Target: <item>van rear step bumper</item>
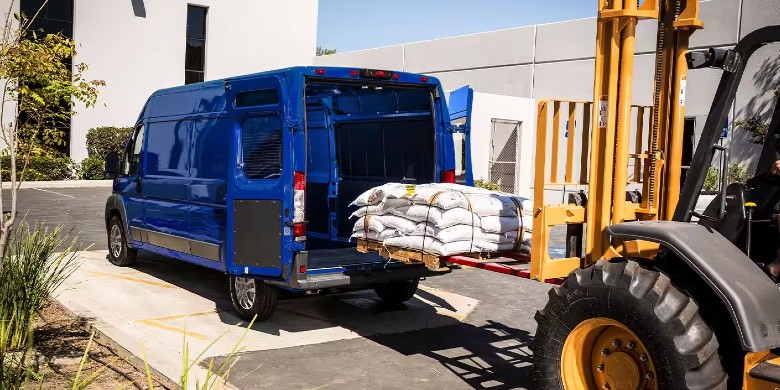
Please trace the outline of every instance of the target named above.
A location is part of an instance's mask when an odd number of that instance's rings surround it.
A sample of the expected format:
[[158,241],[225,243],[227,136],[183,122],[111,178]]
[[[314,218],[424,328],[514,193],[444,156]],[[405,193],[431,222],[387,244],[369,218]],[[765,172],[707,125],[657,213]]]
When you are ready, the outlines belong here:
[[434,271],[430,270],[420,263],[411,265],[401,264],[385,268],[365,270],[347,270],[343,272],[314,275],[300,272],[301,266],[308,264],[308,251],[301,251],[295,257],[289,283],[282,281],[265,281],[269,284],[299,290],[312,290],[332,288],[352,288],[371,287],[383,283],[392,281],[416,279],[446,274],[450,272],[449,267]]

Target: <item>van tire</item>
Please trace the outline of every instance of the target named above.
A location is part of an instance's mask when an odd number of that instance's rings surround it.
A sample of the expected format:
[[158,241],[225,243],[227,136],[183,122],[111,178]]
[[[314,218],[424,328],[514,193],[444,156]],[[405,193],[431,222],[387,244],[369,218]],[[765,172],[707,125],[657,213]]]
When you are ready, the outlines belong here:
[[412,298],[418,289],[419,279],[413,279],[409,280],[405,280],[392,282],[377,286],[374,289],[376,293],[384,304],[391,306],[398,306]]
[[126,231],[119,216],[115,215],[111,217],[111,218],[107,226],[108,246],[109,251],[107,258],[109,262],[116,266],[124,267],[132,265],[135,261],[137,256],[137,250],[129,247],[127,243],[127,238]]
[[[267,320],[272,316],[276,309],[278,301],[279,292],[277,288],[267,284],[261,280],[248,277],[239,277],[230,275],[230,294],[232,303],[240,318],[248,322],[253,320],[257,322]],[[255,293],[252,295],[250,291],[252,288]]]

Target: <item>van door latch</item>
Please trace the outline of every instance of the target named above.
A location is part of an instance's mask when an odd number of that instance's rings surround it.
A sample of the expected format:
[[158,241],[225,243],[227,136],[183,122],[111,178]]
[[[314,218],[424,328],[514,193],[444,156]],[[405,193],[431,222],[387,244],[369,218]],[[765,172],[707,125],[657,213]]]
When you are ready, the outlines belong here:
[[302,131],[303,129],[303,120],[296,118],[289,117],[285,118],[286,126],[290,131],[294,133],[297,131]]

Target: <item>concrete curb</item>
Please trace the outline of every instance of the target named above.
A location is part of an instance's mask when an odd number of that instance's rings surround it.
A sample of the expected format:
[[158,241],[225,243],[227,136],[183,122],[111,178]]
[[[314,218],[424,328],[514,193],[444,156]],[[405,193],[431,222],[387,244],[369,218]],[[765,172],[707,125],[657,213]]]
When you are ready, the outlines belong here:
[[[113,180],[65,180],[61,181],[26,181],[22,183],[20,188],[25,189],[56,188],[82,188],[105,187],[112,187]],[[9,182],[2,182],[2,189],[11,189],[11,183]]]
[[[146,366],[143,359],[133,354],[117,342],[108,336],[90,321],[87,320],[84,327],[87,332],[94,333],[93,341],[107,348],[141,372],[146,373]],[[170,379],[151,366],[148,366],[153,379],[158,383],[168,389],[181,389],[181,386]],[[55,297],[51,299],[55,299],[62,309],[72,317],[77,318],[84,318],[74,312]]]

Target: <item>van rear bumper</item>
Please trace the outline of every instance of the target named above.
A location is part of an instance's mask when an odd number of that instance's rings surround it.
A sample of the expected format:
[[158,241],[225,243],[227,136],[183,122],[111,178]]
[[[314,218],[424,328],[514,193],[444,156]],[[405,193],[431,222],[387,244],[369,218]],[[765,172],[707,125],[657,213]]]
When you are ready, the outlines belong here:
[[270,284],[300,290],[312,290],[332,288],[369,288],[387,282],[402,280],[416,279],[441,275],[449,273],[451,271],[432,271],[423,265],[398,264],[382,268],[358,270],[347,270],[343,272],[313,275],[300,272],[302,266],[308,266],[308,251],[297,252],[295,257],[289,283],[282,281],[265,281]]

